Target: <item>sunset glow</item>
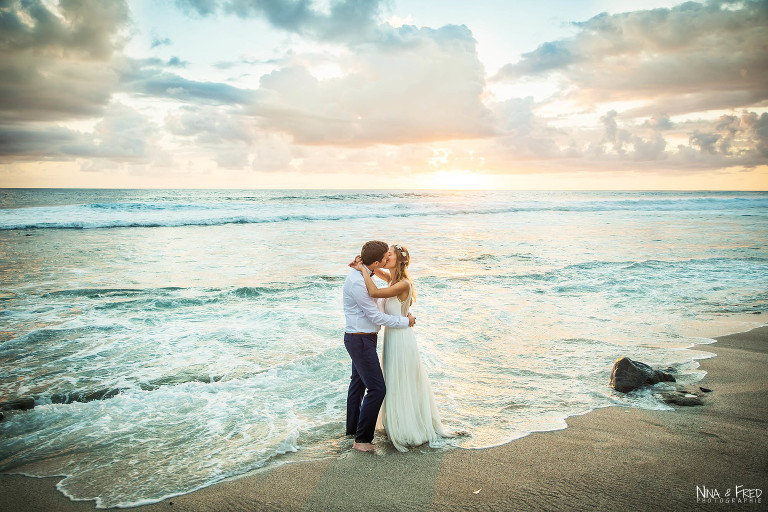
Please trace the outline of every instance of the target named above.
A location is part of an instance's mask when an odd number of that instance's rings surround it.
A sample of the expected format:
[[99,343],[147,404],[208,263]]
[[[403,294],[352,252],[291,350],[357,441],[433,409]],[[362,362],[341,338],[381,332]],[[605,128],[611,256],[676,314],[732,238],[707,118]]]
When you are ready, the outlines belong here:
[[468,190],[473,189],[490,189],[495,188],[490,177],[474,173],[468,170],[466,171],[442,171],[429,176],[429,180],[426,188],[452,190],[464,189]]
[[0,102],[0,187],[433,188],[533,188],[550,185],[568,188],[693,189],[702,188],[766,190],[768,166],[768,10],[764,1],[712,0],[704,3],[665,1],[581,2],[547,1],[525,6],[507,2],[445,3],[439,11],[425,1],[305,2],[255,2],[223,0],[30,1],[15,0],[0,6],[2,91]]

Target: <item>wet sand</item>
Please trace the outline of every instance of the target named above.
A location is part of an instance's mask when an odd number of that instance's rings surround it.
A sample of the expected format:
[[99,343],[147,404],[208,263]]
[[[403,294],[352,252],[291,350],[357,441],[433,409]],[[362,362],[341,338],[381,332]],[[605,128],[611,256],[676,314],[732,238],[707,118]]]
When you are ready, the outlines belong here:
[[[568,429],[532,434],[499,447],[480,450],[457,449],[375,455],[344,451],[339,457],[316,462],[289,464],[237,478],[154,504],[130,509],[137,512],[174,511],[250,511],[273,510],[415,511],[600,510],[768,510],[768,327],[717,338],[717,343],[702,348],[718,356],[701,361],[701,367],[709,373],[697,385],[713,390],[704,396],[704,406],[678,407],[673,411],[652,411],[614,407],[605,408],[567,419]],[[54,488],[58,478],[39,479],[0,474],[0,511],[94,511],[94,502],[72,502]],[[716,493],[722,498],[703,503],[696,500],[705,487],[710,497]],[[726,502],[726,492],[730,501],[741,496],[743,503]]]

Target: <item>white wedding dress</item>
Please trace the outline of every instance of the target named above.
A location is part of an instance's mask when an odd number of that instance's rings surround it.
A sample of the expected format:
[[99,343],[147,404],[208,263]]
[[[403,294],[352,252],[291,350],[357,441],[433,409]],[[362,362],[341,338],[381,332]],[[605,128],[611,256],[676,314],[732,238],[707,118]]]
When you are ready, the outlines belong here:
[[[398,451],[408,451],[407,446],[416,446],[427,443],[434,448],[441,437],[449,437],[444,431],[429,380],[423,366],[413,328],[402,329],[385,327],[382,355],[382,368],[386,386],[386,394],[377,423],[377,428],[384,428],[388,437]],[[407,316],[410,306],[412,289],[405,302],[401,302],[398,297],[385,298],[383,310],[388,314],[398,316]]]

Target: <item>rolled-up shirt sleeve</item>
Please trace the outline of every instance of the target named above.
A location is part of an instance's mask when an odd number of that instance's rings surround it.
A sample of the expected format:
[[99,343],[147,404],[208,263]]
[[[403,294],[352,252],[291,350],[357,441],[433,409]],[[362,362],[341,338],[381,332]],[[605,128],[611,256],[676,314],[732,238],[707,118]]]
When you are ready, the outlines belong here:
[[354,286],[353,292],[355,300],[368,320],[375,324],[393,328],[405,328],[409,327],[409,321],[407,317],[390,315],[382,312],[378,309],[375,301],[368,293],[364,282]]

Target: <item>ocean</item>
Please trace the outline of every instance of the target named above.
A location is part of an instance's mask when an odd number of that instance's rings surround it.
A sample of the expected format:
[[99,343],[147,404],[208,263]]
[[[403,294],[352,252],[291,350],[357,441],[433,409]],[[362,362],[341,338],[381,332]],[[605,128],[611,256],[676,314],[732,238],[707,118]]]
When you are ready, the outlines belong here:
[[93,499],[100,508],[151,503],[251,471],[342,454],[352,442],[344,437],[345,399],[352,364],[343,346],[342,286],[351,260],[366,240],[379,239],[409,248],[416,294],[417,339],[446,427],[469,435],[447,440],[443,449],[473,449],[498,445],[535,432],[566,428],[565,418],[608,406],[671,410],[655,393],[669,383],[624,395],[607,386],[613,361],[624,355],[657,367],[674,366],[682,384],[694,384],[704,376],[698,361],[713,356],[706,348],[714,336],[765,325],[768,304],[768,192],[377,191],[0,189],[0,402],[33,397],[34,409],[7,413],[0,423],[0,471],[40,477],[61,475],[60,490],[73,500]]

